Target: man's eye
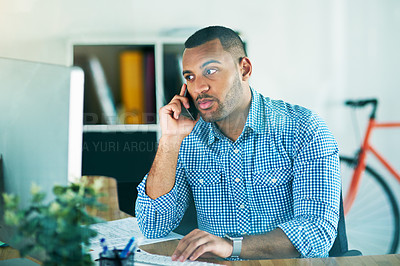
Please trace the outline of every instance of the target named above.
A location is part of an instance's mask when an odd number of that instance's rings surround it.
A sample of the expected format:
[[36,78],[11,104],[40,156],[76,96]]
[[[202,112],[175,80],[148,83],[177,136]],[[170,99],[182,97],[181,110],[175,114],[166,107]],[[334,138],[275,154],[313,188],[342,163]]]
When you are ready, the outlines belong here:
[[186,74],[185,79],[189,81],[193,79],[193,75],[187,75]]
[[206,72],[207,75],[211,75],[215,73],[216,72],[218,71],[215,69],[207,69]]

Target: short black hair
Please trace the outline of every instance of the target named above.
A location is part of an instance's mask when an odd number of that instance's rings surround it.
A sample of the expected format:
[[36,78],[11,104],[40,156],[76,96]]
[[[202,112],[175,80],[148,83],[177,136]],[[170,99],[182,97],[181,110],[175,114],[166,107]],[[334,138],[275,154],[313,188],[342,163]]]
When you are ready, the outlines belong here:
[[201,45],[212,40],[219,39],[224,50],[230,53],[234,59],[239,59],[239,62],[243,57],[247,57],[246,49],[242,40],[238,34],[234,31],[232,29],[221,26],[210,26],[199,30],[192,35],[186,40],[185,44],[185,48],[193,48]]

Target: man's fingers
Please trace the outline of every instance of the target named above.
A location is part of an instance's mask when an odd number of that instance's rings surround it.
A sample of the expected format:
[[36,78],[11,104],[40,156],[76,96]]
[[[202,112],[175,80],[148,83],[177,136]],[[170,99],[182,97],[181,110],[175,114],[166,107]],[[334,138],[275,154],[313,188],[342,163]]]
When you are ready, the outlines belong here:
[[185,93],[187,86],[186,84],[183,84],[180,91],[179,95],[182,96],[186,95],[185,94]]
[[202,231],[195,229],[188,234],[179,241],[178,245],[175,250],[172,256],[173,260],[175,259],[180,260],[181,257],[184,251],[187,249],[191,242],[193,242],[195,238],[199,237],[198,236]]
[[179,105],[180,107],[181,103],[187,108],[189,108],[189,102],[188,98],[183,96],[177,95],[176,94],[172,100],[171,100],[170,104],[175,103]]
[[208,257],[211,255],[224,258],[229,257],[232,252],[232,247],[230,243],[226,240],[222,238],[198,229],[195,229],[183,238],[180,241],[177,247],[172,256],[172,260],[184,261],[188,259],[193,260],[197,260],[198,258],[203,256]]
[[172,254],[172,259],[175,260],[184,261],[188,259],[195,260],[204,254],[208,252],[213,252],[216,246],[215,240],[219,238],[206,232],[201,230],[195,229],[187,235],[182,239],[180,241],[173,255]]
[[162,112],[169,114],[176,119],[178,119],[181,112],[181,105],[176,101],[172,102],[172,100],[168,105],[164,106],[161,110],[162,110]]
[[[190,258],[195,251],[199,250],[199,248],[205,245],[211,241],[213,240],[207,235],[202,235],[204,234],[200,235],[195,238],[191,239],[186,248],[182,253],[179,259],[181,261],[185,261],[185,260]],[[200,256],[202,253],[199,255]]]
[[165,110],[167,110],[167,112],[171,114],[171,112],[173,113],[173,117],[176,119],[178,119],[180,114],[181,114],[181,104],[182,104],[187,108],[189,108],[189,103],[187,98],[179,95],[175,95],[168,105],[164,106]]
[[[196,260],[201,256],[209,252],[213,251],[215,244],[214,246],[214,242],[208,242],[200,246],[196,249],[195,250],[189,258],[192,261]],[[211,255],[210,257],[212,257]]]

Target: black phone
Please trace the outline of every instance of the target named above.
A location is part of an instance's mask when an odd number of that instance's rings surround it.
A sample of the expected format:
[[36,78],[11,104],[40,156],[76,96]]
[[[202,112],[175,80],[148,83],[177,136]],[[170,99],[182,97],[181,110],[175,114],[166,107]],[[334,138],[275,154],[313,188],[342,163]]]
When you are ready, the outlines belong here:
[[195,106],[194,102],[192,98],[188,92],[187,87],[184,96],[185,97],[187,97],[189,101],[189,108],[184,107],[183,103],[182,105],[182,109],[181,114],[182,115],[189,118],[193,120],[196,120],[198,115],[198,111],[196,107]]

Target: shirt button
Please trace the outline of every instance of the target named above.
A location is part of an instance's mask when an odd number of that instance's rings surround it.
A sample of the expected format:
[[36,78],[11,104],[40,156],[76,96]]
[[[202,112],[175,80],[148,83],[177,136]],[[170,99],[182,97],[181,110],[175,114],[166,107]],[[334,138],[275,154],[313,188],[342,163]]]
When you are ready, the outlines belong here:
[[272,179],[271,181],[272,183],[276,183],[277,181],[277,179]]
[[240,206],[241,209],[244,209],[245,207],[244,203],[243,205],[242,203]]
[[199,179],[199,181],[202,185],[204,183],[204,179]]
[[235,182],[239,183],[237,182],[240,182],[240,178],[236,178],[235,181]]
[[239,150],[238,149],[234,149],[234,153],[237,153],[235,154],[239,153]]

